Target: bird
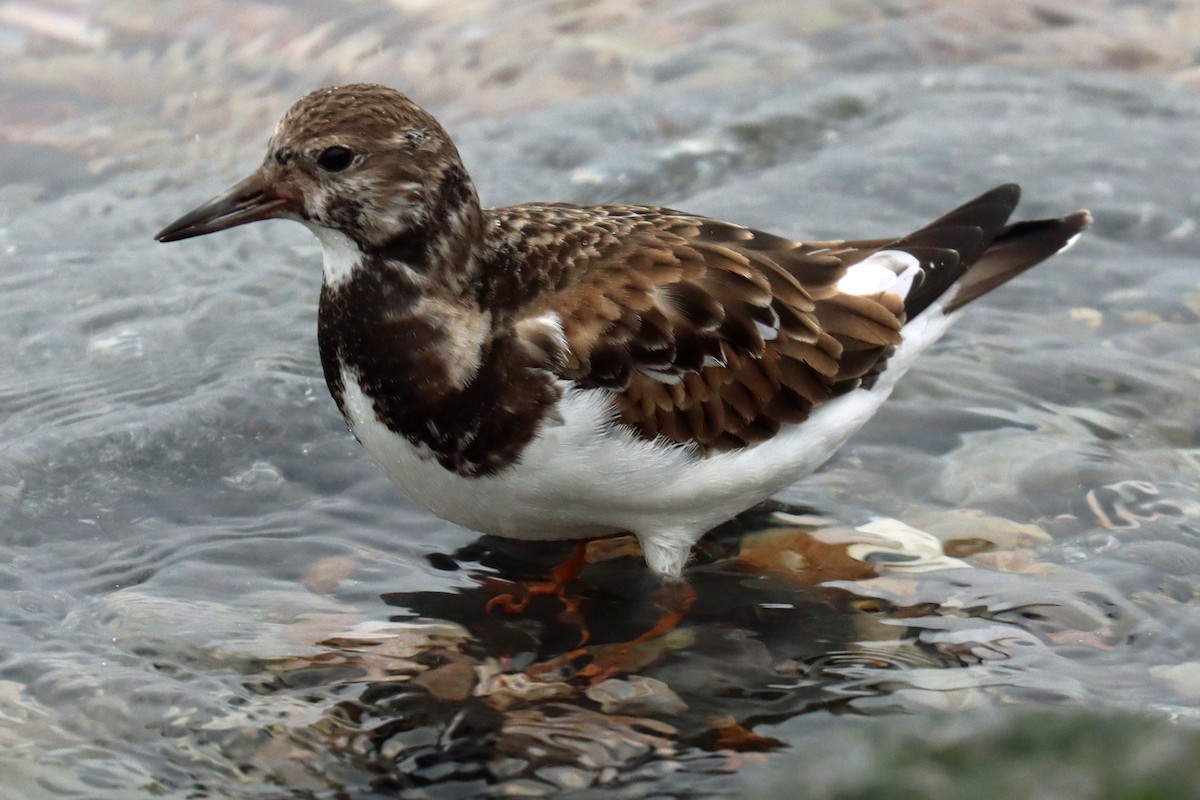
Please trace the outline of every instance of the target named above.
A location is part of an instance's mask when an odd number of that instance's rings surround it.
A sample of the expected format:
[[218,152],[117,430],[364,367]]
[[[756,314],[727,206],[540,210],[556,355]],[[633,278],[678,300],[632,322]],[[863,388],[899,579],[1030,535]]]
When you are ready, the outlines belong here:
[[636,536],[650,571],[667,582],[678,579],[702,534],[812,473],[876,413],[918,354],[939,338],[970,303],[1074,243],[1092,219],[1086,210],[1056,218],[1009,222],[1021,192],[1016,184],[999,185],[910,234],[863,240],[800,241],[705,216],[650,205],[535,203],[485,209],[452,139],[434,117],[403,93],[381,85],[354,84],[314,90],[287,110],[269,139],[265,160],[250,176],[165,227],[155,238],[166,243],[268,219],[297,220],[313,233],[324,251],[317,331],[325,382],[348,428],[406,496],[452,523],[483,533],[524,540],[582,540],[624,532]]

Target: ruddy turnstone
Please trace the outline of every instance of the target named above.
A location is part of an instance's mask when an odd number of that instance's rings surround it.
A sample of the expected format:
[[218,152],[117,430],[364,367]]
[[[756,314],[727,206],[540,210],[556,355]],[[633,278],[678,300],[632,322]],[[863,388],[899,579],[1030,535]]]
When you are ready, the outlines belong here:
[[1091,220],[1086,210],[1055,219],[1008,223],[1020,193],[1017,185],[1000,185],[910,235],[859,241],[798,242],[735,224],[659,207],[546,203],[483,209],[452,140],[431,115],[395,89],[361,84],[318,90],[298,101],[277,125],[261,167],[243,181],[164,228],[155,238],[169,242],[270,218],[298,220],[316,234],[325,254],[317,333],[325,379],[346,422],[377,463],[407,495],[447,520],[481,532],[524,539],[580,539],[629,530],[638,537],[650,568],[664,577],[679,576],[693,544],[709,529],[777,492],[817,468],[877,410],[918,354],[942,334],[964,306],[1071,244]]

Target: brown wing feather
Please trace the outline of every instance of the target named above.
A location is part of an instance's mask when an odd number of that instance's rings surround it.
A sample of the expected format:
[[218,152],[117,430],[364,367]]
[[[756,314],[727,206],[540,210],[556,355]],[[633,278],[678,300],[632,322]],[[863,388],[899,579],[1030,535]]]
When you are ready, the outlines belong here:
[[[562,269],[563,273],[546,277],[556,288],[530,297],[519,311],[523,325],[552,311],[558,315],[568,350],[553,369],[582,386],[612,390],[621,420],[644,435],[721,450],[770,438],[782,424],[802,422],[814,407],[854,383],[897,341],[904,316],[902,298],[845,297],[833,290],[848,264],[864,256],[854,242],[806,245],[730,224],[662,209],[615,206],[579,208],[557,205],[498,209],[500,235],[522,235],[522,253],[538,253],[529,245],[546,239],[539,227],[553,223],[556,235],[571,246],[556,248],[552,264],[519,264],[513,272]],[[847,349],[856,352],[852,364],[840,363]],[[868,254],[882,244],[870,241]]]
[[[961,306],[1044,258],[1088,223],[1087,214],[1005,227],[1020,191],[1010,184],[992,190],[908,236],[896,239],[799,243],[748,228],[660,208],[620,206],[527,205],[489,211],[490,251],[504,255],[502,262],[484,265],[480,301],[500,315],[510,314],[518,335],[533,337],[531,352],[545,352],[547,339],[559,338],[562,351],[546,365],[557,374],[580,385],[611,390],[621,420],[644,435],[716,450],[742,446],[772,437],[782,425],[803,422],[816,405],[860,385],[870,385],[883,370],[907,320],[957,284],[963,296],[950,299]],[[908,294],[845,295],[836,286],[849,267],[883,249],[901,250],[919,259],[922,270]],[[960,279],[979,260],[981,277]],[[561,332],[544,321],[556,313]]]

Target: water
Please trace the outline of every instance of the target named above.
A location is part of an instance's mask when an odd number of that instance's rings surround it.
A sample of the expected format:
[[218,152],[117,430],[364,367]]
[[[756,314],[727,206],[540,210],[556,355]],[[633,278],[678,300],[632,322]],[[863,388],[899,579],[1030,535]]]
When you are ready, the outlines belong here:
[[[7,7],[0,24],[0,346],[0,771],[16,797],[317,797],[534,795],[563,790],[621,796],[740,792],[763,770],[838,771],[831,757],[884,781],[901,738],[936,731],[893,717],[947,712],[981,737],[1024,709],[1122,708],[1192,725],[1200,708],[1198,416],[1200,104],[1185,68],[1195,10],[1067,9],[1069,21],[1041,19],[1018,3],[997,20],[899,5],[892,20],[852,3],[813,4],[808,17],[767,1],[733,13],[714,3],[635,10],[623,3],[535,5],[503,16],[484,1],[445,11],[415,3],[282,6],[49,4]],[[539,599],[524,616],[482,614],[497,579],[539,576],[566,551],[476,538],[404,502],[346,433],[321,380],[314,339],[319,250],[300,226],[260,225],[164,248],[152,233],[254,166],[275,117],[309,87],[349,79],[379,79],[409,90],[448,123],[487,203],[542,199],[658,202],[806,238],[903,233],[997,182],[1024,184],[1023,217],[1092,208],[1097,224],[1076,248],[980,303],[903,382],[887,408],[822,471],[783,494],[785,517],[760,509],[709,537],[688,576],[700,599],[681,629],[632,653],[628,678],[597,687],[522,678],[524,668],[574,650],[579,622]],[[619,543],[597,551],[576,591],[595,646],[629,639],[654,622],[653,585]],[[803,760],[814,740],[825,761]]]

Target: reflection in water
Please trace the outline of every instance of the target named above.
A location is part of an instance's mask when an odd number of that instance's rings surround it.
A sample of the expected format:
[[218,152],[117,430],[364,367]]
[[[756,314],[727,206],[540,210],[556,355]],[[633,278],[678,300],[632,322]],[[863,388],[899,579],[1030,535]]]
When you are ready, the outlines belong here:
[[[475,580],[461,591],[392,592],[384,598],[400,612],[325,639],[318,654],[272,663],[257,683],[256,692],[308,696],[321,718],[289,733],[382,791],[424,786],[490,786],[497,794],[518,795],[603,785],[613,789],[681,770],[700,775],[733,769],[737,753],[770,752],[785,743],[757,730],[810,712],[871,714],[885,711],[980,708],[1011,701],[1086,700],[1077,670],[1046,646],[1046,638],[1088,635],[1096,648],[1123,622],[1125,608],[1100,608],[1097,598],[1063,596],[1067,614],[1044,604],[1013,607],[1011,581],[1004,604],[989,604],[981,571],[941,553],[936,539],[899,523],[881,519],[852,531],[790,510],[762,509],[728,523],[706,540],[699,557],[686,573],[698,600],[678,629],[622,652],[622,672],[599,682],[581,678],[573,671],[653,624],[655,585],[640,564],[634,539],[600,540],[589,550],[589,565],[569,590],[578,601],[578,619],[553,596],[535,598],[521,615],[482,613],[493,591],[487,576],[543,578],[573,545],[520,543],[486,537],[454,553],[430,556],[439,570],[464,570]],[[579,657],[551,674],[537,668],[575,651],[582,623],[592,635]],[[760,569],[764,553],[770,551],[777,569]],[[1037,635],[1022,623],[1037,619]]]

